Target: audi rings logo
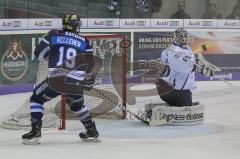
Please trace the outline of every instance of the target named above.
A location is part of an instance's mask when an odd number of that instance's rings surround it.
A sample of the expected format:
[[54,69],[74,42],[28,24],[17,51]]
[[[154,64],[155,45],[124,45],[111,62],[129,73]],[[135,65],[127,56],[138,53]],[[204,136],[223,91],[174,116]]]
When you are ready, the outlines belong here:
[[113,26],[114,25],[114,21],[110,20],[107,20],[104,22],[105,26]]
[[136,26],[145,26],[146,25],[146,21],[136,21]]
[[21,27],[21,21],[13,21],[13,27]]
[[23,26],[21,25],[21,21],[5,21],[7,22],[3,22],[2,25],[4,27],[11,27],[15,28]]
[[52,26],[52,21],[35,21],[35,26]]
[[202,26],[213,26],[213,22],[211,21],[202,21]]
[[169,21],[169,26],[179,26],[179,21]]

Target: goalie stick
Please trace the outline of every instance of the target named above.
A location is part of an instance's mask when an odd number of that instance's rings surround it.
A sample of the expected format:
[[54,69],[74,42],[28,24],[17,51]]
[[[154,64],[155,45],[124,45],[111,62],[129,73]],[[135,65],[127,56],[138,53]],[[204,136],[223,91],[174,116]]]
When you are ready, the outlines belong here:
[[144,112],[140,109],[139,109],[137,114],[133,112],[128,109],[126,109],[126,113],[127,112],[131,115],[133,115],[136,119],[140,120],[140,121],[148,126],[156,126],[163,125],[167,124],[168,121],[166,119],[150,120],[150,118],[147,118],[147,116],[146,112]]
[[[215,72],[220,72],[221,70],[222,69],[214,65],[208,61],[206,59],[203,55],[202,53],[198,53],[197,56],[198,54],[198,59],[202,61],[200,62],[204,62],[202,63],[204,64],[210,68]],[[233,88],[236,88],[236,86],[232,84],[232,83],[228,81],[223,78],[218,77],[216,76],[215,78],[219,79],[219,80],[224,82],[225,83],[229,86]],[[206,51],[207,49],[207,48],[205,44],[201,45],[206,47]]]

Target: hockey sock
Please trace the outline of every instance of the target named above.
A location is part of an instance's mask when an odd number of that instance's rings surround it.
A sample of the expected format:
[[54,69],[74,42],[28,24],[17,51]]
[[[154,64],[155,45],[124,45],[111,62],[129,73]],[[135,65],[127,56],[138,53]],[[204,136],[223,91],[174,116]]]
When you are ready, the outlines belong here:
[[42,121],[41,120],[43,116],[43,113],[44,109],[42,105],[38,103],[35,103],[31,102],[30,105],[31,118],[32,122]]
[[92,125],[92,118],[90,112],[87,108],[88,107],[83,106],[81,110],[77,111],[73,111],[73,112],[82,123],[86,129],[87,128],[91,125]]

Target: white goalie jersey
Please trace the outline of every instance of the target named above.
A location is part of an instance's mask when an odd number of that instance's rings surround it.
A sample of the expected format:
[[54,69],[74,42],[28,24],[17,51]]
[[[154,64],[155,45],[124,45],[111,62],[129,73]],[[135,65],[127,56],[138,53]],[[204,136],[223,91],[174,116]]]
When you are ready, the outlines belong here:
[[170,74],[166,77],[162,77],[163,80],[172,84],[176,90],[188,90],[186,89],[192,90],[196,88],[195,75],[195,73],[194,68],[196,63],[194,62],[196,61],[193,53],[190,47],[186,46],[182,47],[180,47],[174,44],[170,46],[162,52],[161,59],[165,64],[169,65],[170,69]]

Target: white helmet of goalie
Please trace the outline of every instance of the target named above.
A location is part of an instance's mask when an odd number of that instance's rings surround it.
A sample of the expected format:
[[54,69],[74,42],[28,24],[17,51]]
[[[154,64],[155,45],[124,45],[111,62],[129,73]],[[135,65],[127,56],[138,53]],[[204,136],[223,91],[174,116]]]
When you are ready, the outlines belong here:
[[180,29],[175,30],[174,35],[174,41],[176,44],[183,45],[187,45],[189,37],[189,35],[187,31],[182,28],[178,28]]

